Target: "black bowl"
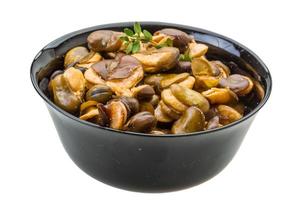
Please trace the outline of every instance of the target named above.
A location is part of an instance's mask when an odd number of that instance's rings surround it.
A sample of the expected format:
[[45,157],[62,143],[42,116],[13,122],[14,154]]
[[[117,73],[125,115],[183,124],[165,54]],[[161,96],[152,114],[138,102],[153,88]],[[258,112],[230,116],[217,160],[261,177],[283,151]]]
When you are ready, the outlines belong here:
[[107,184],[123,189],[144,192],[164,192],[178,190],[197,185],[211,178],[220,172],[231,160],[239,148],[244,137],[255,116],[269,98],[271,90],[271,76],[265,64],[252,52],[244,46],[233,40],[215,33],[201,29],[182,25],[157,22],[142,22],[141,25],[146,29],[152,32],[165,27],[171,27],[180,29],[194,36],[195,40],[211,46],[207,56],[212,58],[216,57],[224,61],[233,61],[257,78],[265,88],[265,96],[260,102],[253,100],[249,101],[250,112],[240,120],[222,128],[194,133],[186,135],[166,135],[156,136],[139,133],[117,131],[109,128],[101,128],[94,124],[79,119],[56,106],[39,87],[39,82],[43,77],[48,76],[62,61],[61,56],[69,49],[78,45],[85,45],[87,36],[90,32],[101,29],[121,30],[125,27],[132,27],[133,22],[120,23],[101,25],[77,31],[63,36],[50,43],[40,51],[34,59],[31,68],[31,78],[33,85],[37,92],[44,100],[52,118],[58,133],[65,149],[73,161],[85,172],[96,179]]

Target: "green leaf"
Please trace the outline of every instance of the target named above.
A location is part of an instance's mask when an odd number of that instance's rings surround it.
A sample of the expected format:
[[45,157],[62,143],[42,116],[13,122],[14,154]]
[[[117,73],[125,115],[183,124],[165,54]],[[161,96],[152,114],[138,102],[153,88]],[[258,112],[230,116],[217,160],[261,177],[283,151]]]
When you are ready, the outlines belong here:
[[173,45],[173,40],[172,40],[169,38],[168,38],[165,43],[166,45],[167,46],[172,47]]
[[132,50],[133,48],[133,44],[131,43],[129,43],[125,51],[127,53],[125,54],[129,54]]
[[124,33],[129,36],[133,36],[134,34],[134,33],[131,29],[127,28],[124,28]]
[[145,40],[149,42],[150,41],[152,40],[152,34],[148,31],[144,29],[143,31],[144,37],[145,35]]
[[125,41],[129,41],[129,38],[126,36],[122,36],[121,35],[120,40]]
[[158,49],[164,47],[168,47],[166,46],[172,47],[173,46],[173,42],[169,37],[165,42],[156,46],[154,46]]
[[134,24],[134,30],[136,34],[137,32],[138,36],[142,31],[140,23],[136,22]]
[[183,53],[185,54],[180,54],[179,59],[179,61],[191,61],[191,57],[190,59],[188,52]]
[[135,41],[132,46],[132,53],[137,53],[140,49],[140,42],[139,41]]
[[129,43],[129,41],[124,41],[123,44],[127,47]]
[[158,49],[162,48],[164,46],[160,45],[156,45],[155,48]]
[[180,54],[179,59],[180,61],[184,61],[185,60],[185,56],[182,54]]
[[142,31],[141,25],[137,22],[135,22],[133,26],[133,30],[129,28],[124,28],[124,33],[120,38],[124,43],[126,46],[126,50],[124,51],[128,54],[132,53],[136,53],[140,50],[141,46],[140,42],[148,42],[152,40],[152,35],[149,31],[145,30]]

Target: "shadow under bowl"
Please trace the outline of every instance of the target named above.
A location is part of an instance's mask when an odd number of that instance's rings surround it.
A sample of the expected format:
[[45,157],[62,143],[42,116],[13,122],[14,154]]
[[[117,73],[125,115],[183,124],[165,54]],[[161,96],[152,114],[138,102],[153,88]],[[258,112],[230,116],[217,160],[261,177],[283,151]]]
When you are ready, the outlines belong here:
[[90,32],[101,29],[108,29],[121,31],[125,27],[132,27],[133,22],[120,23],[101,25],[80,30],[63,36],[50,43],[39,52],[32,63],[30,74],[33,85],[37,92],[44,100],[52,118],[64,148],[76,165],[89,175],[102,182],[123,189],[142,192],[165,192],[178,190],[197,185],[211,178],[220,172],[233,158],[240,146],[242,141],[257,113],[263,106],[269,98],[271,90],[271,76],[266,66],[254,53],[244,46],[233,40],[218,34],[198,28],[175,24],[156,22],[141,22],[142,27],[152,32],[167,27],[180,29],[194,36],[195,40],[209,45],[208,58],[218,58],[225,62],[233,61],[250,73],[265,87],[265,96],[261,101],[253,103],[251,111],[238,121],[219,129],[205,131],[184,135],[166,135],[156,136],[139,133],[124,132],[106,128],[101,128],[94,124],[81,120],[57,107],[40,89],[38,84],[41,79],[50,75],[62,61],[61,57],[71,48],[80,45],[86,45],[86,38]]

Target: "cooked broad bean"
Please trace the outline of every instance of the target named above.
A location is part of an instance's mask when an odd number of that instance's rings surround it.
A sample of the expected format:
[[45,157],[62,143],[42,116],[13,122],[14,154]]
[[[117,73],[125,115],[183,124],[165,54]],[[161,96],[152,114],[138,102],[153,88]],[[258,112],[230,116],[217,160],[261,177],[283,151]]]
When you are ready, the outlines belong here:
[[183,114],[173,125],[171,130],[172,134],[176,134],[189,133],[196,132],[204,130],[205,124],[205,117],[203,113],[198,107],[192,106],[188,108]]

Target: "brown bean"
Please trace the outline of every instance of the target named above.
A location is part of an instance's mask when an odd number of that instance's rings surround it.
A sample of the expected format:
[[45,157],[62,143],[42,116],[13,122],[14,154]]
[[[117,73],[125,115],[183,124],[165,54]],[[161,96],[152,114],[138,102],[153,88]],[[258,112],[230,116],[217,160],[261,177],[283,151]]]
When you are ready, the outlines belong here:
[[252,89],[254,84],[253,83],[251,79],[245,76],[237,74],[234,74],[225,79],[223,77],[220,81],[220,86],[223,87],[227,87],[239,95],[243,96],[251,92]]
[[124,130],[126,130],[136,132],[149,133],[156,125],[157,121],[155,117],[149,112],[140,112],[130,118],[126,124],[124,128]]
[[155,95],[155,92],[152,86],[148,85],[141,85],[139,86],[131,89],[132,93],[133,91],[133,96],[137,98],[138,100],[145,101],[151,100],[153,95]]
[[215,61],[210,61],[211,65],[215,67],[217,70],[218,68],[219,73],[220,73],[222,74],[217,74],[221,77],[227,78],[230,74],[231,73],[229,67],[225,65],[225,64],[218,60],[213,60]]
[[242,115],[234,109],[228,106],[224,105],[219,105],[217,108],[218,113],[220,118],[220,122],[222,125],[226,125],[238,120],[242,118]]
[[124,104],[120,101],[112,101],[108,104],[107,109],[107,113],[110,120],[110,127],[116,129],[120,130],[123,129],[123,125],[126,123],[128,116],[127,110]]
[[212,129],[218,128],[222,126],[219,122],[219,116],[216,116],[214,117],[208,121],[207,126],[206,130],[207,128],[207,130]]
[[219,83],[219,79],[213,76],[202,75],[200,76],[196,76],[195,88],[197,91],[201,91],[201,92],[205,90],[209,89],[213,87],[216,87]]
[[189,61],[178,61],[178,62],[174,68],[172,70],[173,73],[185,73],[183,72],[191,73],[191,62]]
[[146,111],[152,113],[150,114],[154,114],[154,108],[152,104],[148,102],[140,102],[139,105],[139,112],[143,112]]
[[127,110],[127,115],[130,116],[131,116],[137,113],[138,111],[139,113],[139,105],[140,107],[138,100],[136,98],[130,97],[122,96],[117,100],[120,100],[125,106]]
[[170,118],[174,120],[176,120],[180,118],[181,114],[181,113],[175,110],[171,107],[167,106],[163,101],[160,101],[159,106],[160,104],[161,110],[162,112]]
[[84,77],[87,82],[86,86],[88,87],[86,88],[90,88],[95,85],[104,85],[106,84],[104,80],[102,79],[100,75],[96,73],[92,67],[88,69],[87,69],[84,74]]
[[[183,112],[189,107],[181,102],[183,101],[176,99],[178,98],[174,96],[170,89],[166,89],[162,91],[161,96],[161,97],[165,104],[177,111],[182,113]],[[174,83],[172,86],[175,85]],[[183,87],[182,85],[181,87]]]
[[94,100],[100,103],[102,103],[104,104],[112,98],[113,93],[111,89],[108,86],[104,85],[96,85],[94,86],[88,90],[85,96],[85,99],[88,100]]
[[119,65],[115,68],[112,71],[108,76],[108,81],[105,83],[119,96],[129,96],[129,97],[133,95],[130,89],[137,85],[143,78],[144,76],[144,72],[142,67],[138,61],[134,58],[131,56],[123,56],[120,61]]
[[[181,86],[178,84],[173,84],[170,88],[172,94],[181,102],[185,105],[191,106],[195,106],[199,108],[204,112],[206,112],[208,111],[210,106],[209,103],[206,98],[199,93],[193,90],[183,86]],[[182,112],[187,109],[182,109],[184,110],[179,110]],[[164,102],[166,102],[164,98]]]
[[80,60],[86,57],[89,53],[88,49],[84,47],[80,46],[79,47],[75,47],[71,49],[65,54],[64,63],[65,68],[72,67],[76,64],[79,63]]
[[119,38],[122,34],[121,32],[117,32],[109,30],[97,30],[99,31],[95,31],[90,34],[87,39],[88,45],[90,49],[96,52],[103,52],[101,51],[108,52],[118,51],[122,44],[122,42]]
[[166,71],[172,68],[176,65],[177,60],[179,56],[179,52],[177,48],[171,47],[165,47],[158,49],[154,49],[144,52],[137,53],[132,55],[134,57],[138,59],[142,64],[144,71],[148,73],[154,73],[162,71]]
[[158,104],[160,100],[160,97],[157,95],[153,95],[151,99],[150,101],[149,99],[149,103],[150,103],[154,106],[152,107],[156,107]]
[[192,72],[194,76],[200,76],[205,75],[209,76],[213,75],[213,70],[211,65],[209,61],[203,56],[201,57],[192,59],[192,63],[191,64],[192,68]]
[[178,83],[184,80],[188,77],[189,77],[189,73],[183,73],[179,74],[169,74],[163,78],[160,82],[161,89],[162,88],[167,88],[173,84],[176,83]]
[[70,68],[63,73],[65,74],[60,74],[50,81],[49,85],[49,89],[52,95],[54,103],[64,110],[70,113],[76,113],[79,109],[80,105],[82,102],[85,88],[84,79],[82,74],[80,71],[73,68]]
[[158,35],[161,34],[165,35],[170,36],[173,41],[173,46],[179,48],[181,52],[183,52],[188,44],[188,43],[192,41],[192,38],[184,32],[180,30],[171,28],[167,28],[160,30],[154,33],[154,35]]
[[195,79],[193,76],[190,76],[188,77],[182,81],[177,84],[188,88],[191,89],[193,88],[196,80]]
[[225,104],[234,103],[238,101],[238,98],[235,93],[234,93],[230,90],[226,88],[216,88],[214,87],[210,89],[203,92],[202,93],[203,96],[208,99],[211,104]]
[[204,130],[205,122],[205,117],[202,111],[198,108],[194,106],[190,106],[177,121],[173,124],[171,132],[174,134],[190,133],[199,131]]
[[189,43],[188,47],[189,49],[189,54],[190,58],[193,58],[191,59],[198,57],[204,56],[208,50],[208,46],[204,45],[205,44],[195,43]]
[[172,119],[162,112],[161,107],[159,104],[158,105],[155,110],[154,113],[155,117],[157,120],[157,121],[165,123],[171,122],[174,120]]

